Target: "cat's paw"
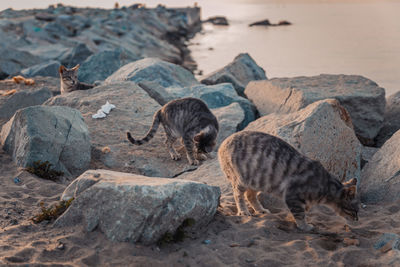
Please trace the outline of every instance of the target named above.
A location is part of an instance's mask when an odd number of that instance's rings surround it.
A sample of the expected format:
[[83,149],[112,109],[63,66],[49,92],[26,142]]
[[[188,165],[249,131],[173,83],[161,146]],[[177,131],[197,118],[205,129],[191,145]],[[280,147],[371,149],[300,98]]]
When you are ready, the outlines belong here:
[[242,211],[238,211],[237,216],[252,216],[250,212],[248,211],[244,211],[240,210]]
[[181,159],[181,155],[177,154],[171,154],[171,158],[176,161],[180,160]]
[[202,153],[198,153],[196,156],[196,159],[204,161],[207,160],[207,155],[206,155]]
[[200,164],[199,160],[195,159],[194,160],[190,160],[189,163],[191,165],[198,166]]

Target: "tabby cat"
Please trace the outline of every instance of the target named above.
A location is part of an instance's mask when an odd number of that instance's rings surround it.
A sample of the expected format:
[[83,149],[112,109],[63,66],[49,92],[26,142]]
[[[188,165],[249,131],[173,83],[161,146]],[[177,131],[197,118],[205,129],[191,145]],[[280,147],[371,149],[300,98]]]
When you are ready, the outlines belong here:
[[77,90],[85,90],[90,89],[94,87],[94,85],[79,82],[77,76],[80,65],[79,64],[74,67],[70,69],[68,69],[62,65],[59,68],[60,79],[61,87],[61,94],[63,94],[67,92],[71,92]]
[[260,192],[272,193],[283,198],[294,217],[299,228],[306,231],[310,230],[314,227],[306,223],[305,216],[305,210],[316,204],[324,204],[330,206],[343,217],[354,220],[358,220],[359,201],[355,196],[357,180],[355,178],[343,184],[329,173],[319,162],[310,159],[303,155],[283,140],[265,133],[250,131],[241,131],[225,139],[219,148],[218,155],[221,167],[227,178],[231,182],[238,213],[238,215],[250,215],[244,199],[244,194],[249,203],[256,213],[270,213],[267,209],[263,208],[257,197]]
[[199,99],[193,98],[182,98],[184,99],[172,100],[166,104],[154,114],[152,125],[145,137],[140,140],[135,140],[128,131],[126,136],[130,142],[136,145],[142,145],[152,139],[157,130],[160,123],[162,124],[165,130],[167,138],[165,142],[171,157],[174,160],[179,160],[180,156],[173,146],[174,142],[179,138],[182,138],[182,142],[186,150],[187,158],[190,165],[199,165],[198,159],[206,160],[206,155],[214,149],[219,128],[217,120],[205,103]]

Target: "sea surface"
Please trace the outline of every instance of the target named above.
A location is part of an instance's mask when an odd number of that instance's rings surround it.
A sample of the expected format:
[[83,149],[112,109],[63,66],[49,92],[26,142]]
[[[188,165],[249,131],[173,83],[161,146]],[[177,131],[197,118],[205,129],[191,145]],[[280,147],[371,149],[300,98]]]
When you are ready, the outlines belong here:
[[[194,60],[198,63],[198,69],[207,74],[231,62],[236,55],[246,52],[250,54],[260,66],[264,68],[268,78],[318,75],[322,73],[339,74],[358,74],[373,80],[386,90],[388,96],[400,90],[400,1],[394,0],[281,0],[198,0],[197,4],[202,8],[202,19],[216,15],[227,16],[230,26],[216,26],[205,24],[202,32],[189,42]],[[60,1],[38,1],[16,0],[10,1],[0,0],[0,10],[10,7],[17,9],[46,7]],[[90,1],[66,0],[64,4],[79,6],[86,6],[112,8],[115,2],[102,0]],[[195,1],[173,0],[151,1],[139,1],[151,7],[161,3],[169,7],[186,6],[193,6]],[[249,23],[268,18],[273,24],[283,19],[294,23],[290,26],[272,27],[248,27]],[[133,1],[118,1],[120,6],[133,4]]]

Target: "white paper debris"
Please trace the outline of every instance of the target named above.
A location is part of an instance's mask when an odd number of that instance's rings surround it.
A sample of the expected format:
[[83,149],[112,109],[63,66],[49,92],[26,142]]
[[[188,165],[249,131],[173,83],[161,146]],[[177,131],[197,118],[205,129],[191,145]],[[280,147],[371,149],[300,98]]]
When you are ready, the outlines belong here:
[[96,119],[105,118],[106,116],[106,115],[101,109],[97,111],[97,113],[92,115],[92,118]]
[[110,112],[110,111],[116,107],[115,105],[111,104],[107,101],[106,100],[106,104],[101,106],[101,109],[98,110],[97,113],[92,115],[92,118],[96,119],[105,118]]
[[106,104],[101,107],[101,109],[105,114],[109,114],[111,110],[115,108],[115,105],[111,104],[107,101]]

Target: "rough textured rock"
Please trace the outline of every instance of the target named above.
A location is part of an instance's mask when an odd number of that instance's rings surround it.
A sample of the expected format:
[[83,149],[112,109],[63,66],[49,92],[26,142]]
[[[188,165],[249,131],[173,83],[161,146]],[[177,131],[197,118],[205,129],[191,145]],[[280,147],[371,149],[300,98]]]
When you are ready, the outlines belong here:
[[45,63],[38,64],[28,68],[21,70],[21,74],[25,77],[45,76],[58,77],[59,77],[58,69],[60,65],[61,64],[57,61],[53,60],[50,61]]
[[40,63],[40,59],[37,57],[25,51],[18,50],[12,47],[0,47],[0,79],[3,79],[9,76],[17,74],[18,72],[27,67]]
[[267,78],[264,70],[256,64],[256,62],[246,53],[242,53],[237,56],[231,63],[221,69],[214,72],[206,76],[201,82],[202,83],[208,85],[212,85],[220,83],[231,83],[239,95],[244,96],[244,91],[247,85],[250,81],[257,80],[266,80]]
[[199,83],[194,77],[191,72],[177,65],[163,61],[157,58],[146,58],[128,64],[122,67],[106,79],[106,83],[125,81],[129,80],[138,83],[145,81],[150,81],[159,85],[165,88],[185,87],[194,85]]
[[79,44],[75,46],[68,51],[62,56],[60,60],[62,64],[68,68],[70,68],[75,66],[85,61],[88,57],[92,55],[94,53],[83,43],[79,43]]
[[215,17],[211,17],[204,21],[202,22],[205,23],[212,23],[214,25],[219,25],[228,26],[229,24],[229,23],[226,17],[220,16],[213,16]]
[[287,113],[297,111],[316,101],[329,98],[334,98],[338,100],[342,106],[346,108],[350,115],[357,135],[362,143],[369,146],[375,142],[373,140],[378,133],[382,125],[385,106],[385,91],[374,82],[361,76],[349,75],[333,75],[321,74],[323,75],[308,77],[280,78],[272,79],[265,81],[254,81],[249,83],[245,90],[246,96],[255,104],[261,115],[266,115],[274,112]]
[[117,241],[140,242],[146,244],[155,243],[167,233],[173,234],[186,219],[194,219],[195,227],[205,226],[212,220],[219,204],[220,189],[200,183],[178,179],[152,178],[132,174],[101,170],[90,170],[83,174],[66,189],[62,196],[63,200],[75,198],[67,211],[56,221],[55,226],[70,226],[82,223],[87,231],[92,231],[97,228],[107,236],[110,240]]
[[119,69],[122,66],[130,62],[139,59],[125,50],[117,48],[113,50],[105,50],[90,56],[82,63],[79,69],[78,75],[78,79],[83,82],[89,83],[93,83],[96,81],[102,81]]
[[198,98],[202,100],[212,109],[226,106],[236,102],[240,105],[243,110],[245,114],[245,118],[239,126],[239,130],[243,129],[246,126],[251,122],[255,120],[257,116],[257,111],[254,105],[247,99],[239,96],[233,87],[230,83],[224,83],[210,86],[202,85],[197,85],[189,87],[179,88],[166,88],[166,90],[172,98],[193,97]]
[[383,126],[378,135],[376,138],[376,143],[379,147],[383,145],[394,133],[400,129],[400,91],[388,97],[386,101],[386,110],[385,110]]
[[27,107],[36,105],[40,105],[52,96],[52,92],[47,88],[46,87],[36,90],[19,90],[15,93],[11,95],[5,96],[0,96],[0,126],[10,119],[14,114],[18,110]]
[[361,196],[361,200],[366,203],[391,202],[397,202],[400,198],[400,131],[397,131],[374,155],[370,161],[364,166],[362,173],[362,181],[360,189]]
[[89,132],[79,111],[75,109],[63,107],[33,106],[18,110],[15,114],[2,128],[0,136],[0,143],[5,151],[11,155],[18,166],[32,166],[35,161],[48,161],[52,164],[54,169],[64,172],[67,176],[80,174],[88,168],[90,163],[91,155]]
[[219,131],[217,139],[217,148],[221,144],[224,139],[236,132],[237,132],[239,127],[243,120],[245,115],[243,110],[238,103],[233,103],[229,105],[221,108],[212,109],[213,114],[215,115],[218,121],[219,125]]
[[[85,121],[88,126],[91,138],[92,146],[92,168],[101,168],[158,177],[172,177],[187,170],[189,166],[186,158],[184,157],[179,161],[175,161],[171,159],[164,142],[165,138],[163,127],[159,127],[158,131],[150,142],[141,146],[136,146],[127,141],[126,132],[130,131],[133,137],[141,137],[145,135],[152,124],[153,115],[161,106],[153,99],[140,87],[134,83],[129,81],[121,82],[98,86],[92,89],[83,91],[76,91],[49,99],[45,104],[67,106],[80,110]],[[117,106],[103,119],[93,119],[92,116],[107,101]],[[110,152],[102,152],[104,147],[108,147]],[[180,151],[182,155],[185,152],[181,150]]]
[[300,152],[312,159],[320,161],[323,166],[331,173],[336,176],[342,181],[354,178],[360,178],[360,168],[361,146],[353,131],[351,120],[346,110],[341,106],[337,100],[331,99],[316,102],[299,111],[288,114],[271,114],[260,118],[248,125],[245,130],[251,130],[265,132],[277,136],[281,138],[290,144]]

